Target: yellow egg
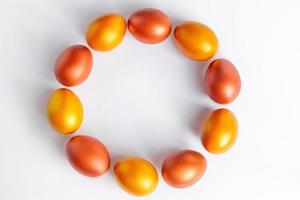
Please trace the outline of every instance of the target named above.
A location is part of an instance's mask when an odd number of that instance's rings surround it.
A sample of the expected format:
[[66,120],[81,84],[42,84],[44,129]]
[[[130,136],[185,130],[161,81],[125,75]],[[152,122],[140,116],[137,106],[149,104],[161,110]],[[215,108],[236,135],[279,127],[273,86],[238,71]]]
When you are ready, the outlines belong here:
[[114,48],[120,44],[124,37],[126,30],[126,22],[123,16],[122,16],[118,14],[109,14],[102,16],[93,21],[89,26],[86,33],[86,39],[90,47],[96,50],[101,51],[108,51]]
[[202,127],[201,134],[201,139],[203,144],[207,151],[217,154],[225,152],[232,147],[237,137],[238,127],[238,123],[235,116],[230,110],[223,108],[213,111],[208,117],[204,123]]
[[47,108],[48,115],[48,119],[53,128],[60,133],[65,135],[70,134],[76,131],[80,126],[82,122],[83,118],[83,108],[81,103],[80,100],[75,93],[68,89],[64,88],[59,88],[61,89],[56,89],[51,95],[49,98]]
[[218,41],[217,37],[213,31],[207,26],[199,22],[187,21],[177,25],[174,31],[174,35],[175,43],[177,46],[184,54],[192,59],[202,61],[206,60],[214,56],[217,51],[218,47]]
[[115,178],[119,184],[124,190],[133,195],[139,196],[143,196],[153,192],[156,187],[158,183],[158,175],[156,170],[154,166],[148,161],[141,158],[135,157],[131,157],[124,159],[117,162],[114,167],[114,172]]

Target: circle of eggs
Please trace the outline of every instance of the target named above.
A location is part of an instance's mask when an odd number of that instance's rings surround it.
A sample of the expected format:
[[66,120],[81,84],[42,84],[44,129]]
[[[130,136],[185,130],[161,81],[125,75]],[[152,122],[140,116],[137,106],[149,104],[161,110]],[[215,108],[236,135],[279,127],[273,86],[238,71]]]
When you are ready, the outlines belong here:
[[[167,39],[172,30],[171,20],[165,13],[157,9],[147,8],[135,11],[129,18],[127,25],[124,17],[115,13],[106,14],[95,19],[88,27],[86,33],[86,41],[91,48],[97,51],[109,51],[119,46],[125,35],[127,27],[134,38],[145,44],[155,44],[160,43]],[[84,135],[78,135],[71,138],[66,144],[66,153],[69,161],[73,168],[84,175],[92,177],[101,176],[109,170],[111,161],[109,152],[103,143],[92,137]],[[139,157],[128,157],[119,160],[114,164],[113,172],[116,181],[124,191],[137,196],[142,196],[152,193],[158,185],[158,174],[156,168],[148,161]],[[207,26],[201,23],[192,21],[186,21],[177,25],[173,31],[174,41],[179,50],[188,57],[197,61],[206,61],[216,54],[219,44],[216,34]],[[193,150],[183,150],[167,156],[163,162],[161,172],[163,178],[168,185],[177,188],[183,188],[191,186],[201,179],[207,169],[207,159],[200,153]],[[83,107],[79,98],[74,92],[66,88],[60,88],[53,91],[48,100],[47,109],[48,121],[55,130],[63,135],[71,134],[80,128],[84,115]],[[214,154],[224,153],[232,147],[237,137],[238,125],[236,118],[233,112],[225,108],[221,108],[211,112],[203,124],[199,132],[202,144],[207,151]],[[204,79],[205,91],[212,100],[220,104],[227,104],[236,99],[240,92],[241,82],[238,71],[230,61],[225,59],[215,59],[208,66]],[[83,45],[74,45],[65,49],[56,60],[54,70],[55,77],[63,86],[74,87],[84,82],[92,71],[93,57],[89,48]]]

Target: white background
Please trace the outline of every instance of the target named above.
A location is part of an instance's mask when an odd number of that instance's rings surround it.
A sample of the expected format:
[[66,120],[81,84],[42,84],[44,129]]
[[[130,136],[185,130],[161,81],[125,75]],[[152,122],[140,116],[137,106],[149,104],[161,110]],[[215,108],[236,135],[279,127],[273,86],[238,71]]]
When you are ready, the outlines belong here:
[[242,90],[237,100],[226,106],[235,113],[239,121],[240,130],[237,142],[231,150],[221,155],[212,155],[205,151],[201,144],[197,130],[208,112],[223,106],[214,103],[204,94],[201,86],[206,64],[191,61],[180,53],[173,44],[172,38],[158,45],[145,45],[135,40],[128,32],[120,46],[108,53],[94,52],[94,63],[93,70],[87,81],[78,87],[72,88],[81,98],[85,111],[84,123],[77,133],[91,135],[102,141],[110,151],[113,162],[111,168],[117,159],[124,156],[141,156],[153,162],[159,171],[163,160],[169,153],[188,148],[199,151],[204,154],[208,162],[208,168],[205,175],[200,182],[189,188],[180,190],[169,187],[161,177],[157,189],[150,195],[141,199],[201,199],[205,200],[276,199],[300,199],[300,128],[299,124],[300,100],[300,47],[300,3],[296,0],[277,0],[219,1],[213,0],[153,1],[53,0],[44,1],[38,0],[0,0],[0,180],[0,200],[42,200],[65,199],[75,200],[124,199],[136,199],[119,188],[110,172],[99,178],[84,177],[71,168],[64,154],[64,145],[68,138],[58,134],[49,126],[45,113],[47,99],[52,90],[60,87],[53,74],[53,65],[57,56],[64,48],[74,44],[86,44],[84,34],[87,26],[95,17],[110,12],[117,12],[127,17],[135,10],[146,7],[154,7],[164,10],[171,18],[174,25],[185,20],[200,21],[210,26],[218,35],[220,47],[217,57],[224,57],[231,60],[239,70],[242,80]]

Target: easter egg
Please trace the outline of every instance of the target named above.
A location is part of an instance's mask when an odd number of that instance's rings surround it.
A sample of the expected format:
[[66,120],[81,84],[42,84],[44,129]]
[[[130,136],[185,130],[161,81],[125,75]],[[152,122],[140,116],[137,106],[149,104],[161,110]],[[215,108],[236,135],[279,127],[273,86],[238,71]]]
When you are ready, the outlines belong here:
[[128,28],[129,30],[136,39],[144,43],[153,44],[159,43],[165,40],[169,35],[171,31],[171,23],[169,17],[163,12],[159,10],[151,8],[145,8],[147,9],[142,9],[135,12],[131,15],[128,21]]
[[107,51],[111,50],[120,44],[124,37],[126,30],[126,22],[123,16],[122,16],[118,14],[108,14],[103,16],[102,16],[94,20],[89,26],[86,33],[86,38],[87,42],[91,48],[92,48],[99,51]]
[[130,157],[117,161],[114,167],[114,175],[116,180],[123,189],[129,193],[133,195],[139,196],[143,196],[153,192],[156,187],[158,183],[158,175],[156,170],[154,166],[148,161],[141,158],[135,157]]
[[101,142],[94,138],[89,136],[82,135],[78,135],[71,138],[68,142],[66,146],[66,153],[69,161],[73,167],[79,172],[84,175],[92,177],[100,176],[104,174],[109,169],[110,163],[110,158],[109,153],[106,148]]
[[169,185],[174,187],[177,188],[184,188],[192,185],[196,183],[203,175],[206,170],[207,164],[205,157],[201,154],[195,151],[191,150],[183,150],[185,151],[181,151],[169,156],[164,160],[162,168],[162,175],[164,179]]
[[222,104],[226,104],[232,102],[238,95],[240,91],[241,85],[240,75],[234,65],[229,61],[225,59],[216,59],[209,65],[205,75],[204,81],[205,89],[210,98],[216,102]]
[[60,133],[65,135],[70,134],[76,131],[80,126],[83,120],[83,108],[80,100],[75,93],[68,89],[64,88],[60,88],[53,91],[48,100],[47,109],[48,119],[53,128]]
[[55,75],[58,81],[62,84],[66,86],[75,86],[80,84],[86,80],[91,72],[93,60],[92,55],[89,49],[86,47],[82,45],[74,45],[64,50],[59,56],[56,61],[55,66]]
[[238,123],[235,116],[230,110],[223,108],[216,110],[212,112],[204,122],[200,132],[203,145],[208,152],[212,153],[217,154],[225,152],[232,147],[233,143],[234,144],[237,137],[238,127]]
[[218,41],[217,37],[213,31],[207,26],[201,23],[191,21],[187,21],[177,25],[174,31],[174,35],[175,43],[177,46],[184,54],[192,59],[200,61],[204,61],[212,57],[216,54],[218,47]]

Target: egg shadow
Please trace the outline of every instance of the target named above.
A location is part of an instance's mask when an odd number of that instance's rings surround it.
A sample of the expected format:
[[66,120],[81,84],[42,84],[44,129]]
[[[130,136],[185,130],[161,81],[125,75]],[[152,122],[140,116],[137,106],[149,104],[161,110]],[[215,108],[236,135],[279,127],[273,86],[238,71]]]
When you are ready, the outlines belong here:
[[30,37],[35,38],[35,43],[30,39],[22,40],[25,48],[24,54],[28,57],[30,62],[25,62],[23,66],[24,69],[31,73],[25,73],[21,76],[14,77],[15,84],[12,86],[16,92],[17,97],[20,99],[18,106],[22,106],[22,114],[27,125],[30,125],[31,130],[29,134],[34,134],[43,144],[50,145],[49,148],[54,146],[58,155],[64,155],[64,147],[68,136],[63,136],[57,133],[49,124],[47,118],[47,101],[52,91],[56,88],[58,84],[53,73],[54,65],[57,56],[68,44],[67,34],[62,34],[61,37],[57,37],[56,32],[52,33],[47,33],[41,34],[39,29],[35,30],[36,35],[32,35],[32,33],[25,29],[24,32],[25,35],[30,33]]
[[175,153],[176,153],[182,149],[178,148],[167,148],[169,149],[165,149],[159,152],[154,153],[148,156],[149,158],[156,167],[156,169],[160,172],[162,169],[162,165],[165,159],[169,156]]
[[[85,35],[85,32],[89,24],[98,17],[106,14],[113,13],[119,13],[127,19],[133,12],[139,9],[146,7],[152,7],[156,5],[149,1],[145,6],[145,2],[137,1],[119,1],[102,0],[90,3],[84,4],[68,4],[68,9],[63,8],[65,7],[58,6],[57,9],[66,14],[70,21],[74,22],[77,32],[81,35]],[[77,14],[80,13],[80,15]]]
[[48,122],[47,117],[47,100],[49,96],[53,90],[53,87],[48,86],[45,84],[23,79],[17,79],[15,88],[18,93],[19,98],[22,100],[19,106],[22,106],[21,114],[23,115],[27,125],[30,129],[29,134],[35,134],[34,137],[41,141],[47,148],[51,148],[55,147],[54,149],[60,159],[64,153],[64,148],[66,141],[67,137],[65,137],[55,132]]
[[191,128],[193,132],[196,137],[200,137],[200,131],[203,124],[209,115],[213,110],[211,107],[205,106],[203,108],[202,106],[196,114],[194,118],[194,120],[191,124]]

